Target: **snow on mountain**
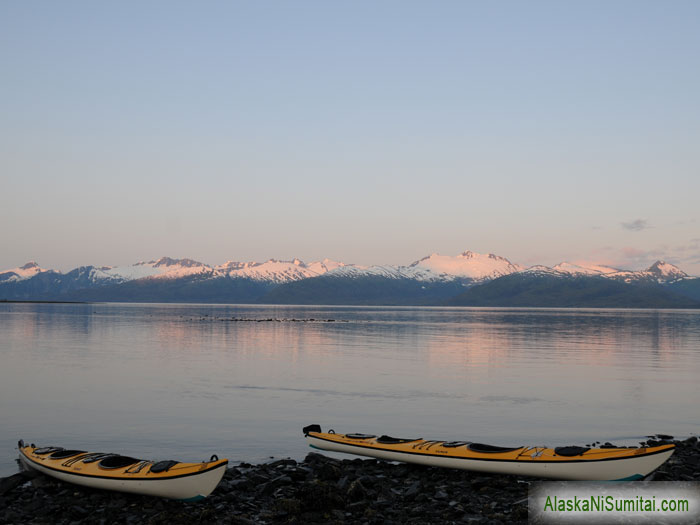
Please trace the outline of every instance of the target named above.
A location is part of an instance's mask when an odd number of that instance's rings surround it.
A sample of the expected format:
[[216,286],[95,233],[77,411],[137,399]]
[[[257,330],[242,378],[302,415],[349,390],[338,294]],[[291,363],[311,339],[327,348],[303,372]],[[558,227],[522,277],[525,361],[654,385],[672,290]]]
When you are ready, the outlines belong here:
[[467,251],[456,256],[446,256],[435,254],[425,257],[407,266],[380,265],[368,266],[360,266],[350,265],[338,268],[328,273],[329,276],[342,277],[380,276],[395,279],[413,279],[421,281],[451,281],[457,279],[485,280],[517,272],[523,270],[521,266],[513,264],[505,258],[491,254],[483,254]]
[[50,270],[42,269],[35,261],[31,261],[22,266],[1,272],[0,273],[0,282],[8,282],[24,280],[31,278],[38,274],[39,274]]
[[575,263],[563,262],[553,267],[554,270],[564,273],[575,275],[605,275],[619,272],[620,270],[608,266],[591,263]]
[[283,261],[271,259],[263,263],[229,261],[215,268],[217,273],[231,277],[248,278],[260,281],[267,281],[284,283],[322,275],[336,269],[345,267],[344,263],[326,259],[308,264],[298,259],[290,261]]
[[524,270],[522,266],[511,263],[508,259],[492,254],[482,254],[470,251],[466,251],[456,256],[445,256],[437,254],[433,254],[411,264],[410,267],[417,267],[426,269],[439,275],[468,278],[478,280],[495,278]]
[[657,261],[646,270],[646,272],[654,276],[659,282],[671,282],[690,277],[687,274],[674,265],[663,261]]
[[345,265],[328,272],[329,277],[349,277],[354,278],[368,276],[377,276],[394,279],[414,279],[422,281],[430,281],[445,280],[445,277],[437,274],[428,269],[408,266],[376,265],[371,266]]
[[669,263],[662,261],[658,261],[645,270],[637,271],[616,269],[608,266],[588,263],[582,264],[576,264],[565,262],[559,264],[551,268],[540,266],[530,268],[526,270],[527,272],[536,271],[543,273],[547,270],[561,274],[570,275],[600,276],[629,283],[648,281],[660,283],[668,283],[687,278],[690,276],[677,267]]
[[[560,276],[599,276],[629,282],[647,281],[661,283],[669,283],[688,278],[687,274],[672,264],[659,260],[646,270],[638,271],[620,270],[600,264],[563,262],[551,268],[539,265],[525,268],[497,255],[467,251],[455,256],[432,254],[406,266],[381,265],[369,266],[353,265],[327,259],[307,264],[298,259],[287,261],[272,259],[262,263],[229,261],[214,267],[191,259],[175,259],[167,257],[128,266],[104,267],[80,267],[89,274],[87,279],[95,283],[118,283],[147,278],[170,279],[198,276],[205,278],[245,278],[273,283],[285,283],[325,275],[332,277],[347,277],[378,276],[395,279],[412,279],[422,281],[450,281],[462,279],[478,282],[515,273],[544,274]],[[34,261],[0,273],[0,283],[10,283],[30,279],[38,274],[52,271],[40,268]]]
[[517,273],[523,274],[546,275],[552,275],[560,277],[568,276],[568,273],[560,270],[542,265],[535,265],[522,270]]
[[[214,277],[249,278],[254,280],[281,283],[319,276],[333,270],[345,267],[344,263],[327,259],[306,264],[302,260],[282,261],[271,259],[262,263],[229,261],[221,265],[213,267],[191,259],[174,259],[167,256],[159,259],[125,266],[83,267],[89,274],[89,280],[98,283],[118,283],[147,278],[174,279],[193,276]],[[0,273],[0,283],[28,279],[39,273],[48,270],[41,269],[36,263],[32,262],[23,266]]]
[[313,262],[307,265],[307,268],[315,272],[320,275],[327,272],[332,271],[338,268],[346,266],[344,263],[331,260],[327,258],[322,261]]
[[201,274],[209,274],[213,272],[212,268],[202,263],[188,259],[174,259],[167,257],[163,257],[157,260],[146,262],[140,262],[130,266],[110,267],[93,268],[91,278],[96,281],[103,280],[121,282],[145,278],[160,278],[173,279]]

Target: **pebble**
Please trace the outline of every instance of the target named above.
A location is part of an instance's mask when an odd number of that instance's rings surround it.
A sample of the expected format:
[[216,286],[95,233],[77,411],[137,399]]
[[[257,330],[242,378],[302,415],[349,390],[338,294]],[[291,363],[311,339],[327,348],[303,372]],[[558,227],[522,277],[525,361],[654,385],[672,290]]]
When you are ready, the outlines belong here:
[[[464,471],[358,459],[339,460],[311,452],[302,463],[288,458],[258,465],[244,463],[228,469],[219,487],[206,500],[192,503],[82,488],[29,472],[0,479],[0,524],[59,524],[126,523],[160,525],[200,523],[249,525],[254,524],[393,524],[526,523],[528,515],[527,501],[529,478],[478,473]],[[647,479],[670,481],[700,481],[700,449],[696,437],[672,442],[670,436],[656,435],[646,443],[674,442],[677,453]]]

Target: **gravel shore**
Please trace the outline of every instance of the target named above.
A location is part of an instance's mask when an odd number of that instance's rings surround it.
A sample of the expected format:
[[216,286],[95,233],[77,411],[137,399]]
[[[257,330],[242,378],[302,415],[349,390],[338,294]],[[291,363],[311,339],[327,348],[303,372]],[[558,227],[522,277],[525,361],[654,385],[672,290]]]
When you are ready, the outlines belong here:
[[[229,468],[217,489],[205,501],[189,503],[83,488],[30,472],[23,472],[0,480],[0,524],[79,524],[83,523],[172,524],[210,523],[235,524],[263,523],[352,523],[363,524],[526,523],[528,515],[527,496],[530,479],[512,476],[492,475],[385,462],[368,459],[335,459],[311,452],[301,463],[288,458],[257,465],[243,463]],[[700,444],[695,436],[685,440],[649,439],[649,446],[665,443],[676,443],[676,454],[647,479],[669,481],[700,481]]]

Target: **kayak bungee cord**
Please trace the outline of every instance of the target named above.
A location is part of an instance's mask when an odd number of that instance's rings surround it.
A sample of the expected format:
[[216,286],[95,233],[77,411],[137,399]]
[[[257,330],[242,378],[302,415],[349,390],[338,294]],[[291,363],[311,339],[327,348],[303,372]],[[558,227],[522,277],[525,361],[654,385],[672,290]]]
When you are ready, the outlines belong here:
[[144,468],[149,465],[153,465],[154,463],[153,461],[147,460],[142,460],[142,461],[136,464],[131,466],[124,471],[125,474],[131,474],[138,473]]
[[75,463],[80,461],[85,462],[85,460],[98,455],[103,455],[100,453],[85,453],[75,457],[69,458],[61,465],[66,467],[71,466]]
[[445,443],[443,441],[435,440],[427,440],[420,443],[414,444],[412,448],[414,449],[423,450],[428,450],[432,447],[441,443]]

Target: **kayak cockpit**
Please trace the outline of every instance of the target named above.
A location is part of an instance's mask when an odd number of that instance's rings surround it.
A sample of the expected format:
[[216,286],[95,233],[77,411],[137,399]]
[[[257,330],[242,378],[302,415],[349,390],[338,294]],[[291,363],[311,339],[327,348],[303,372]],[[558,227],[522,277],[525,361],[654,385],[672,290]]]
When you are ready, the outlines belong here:
[[518,447],[504,447],[498,446],[479,443],[468,443],[467,448],[471,451],[481,453],[502,453],[511,452],[519,450],[523,448],[522,446]]

